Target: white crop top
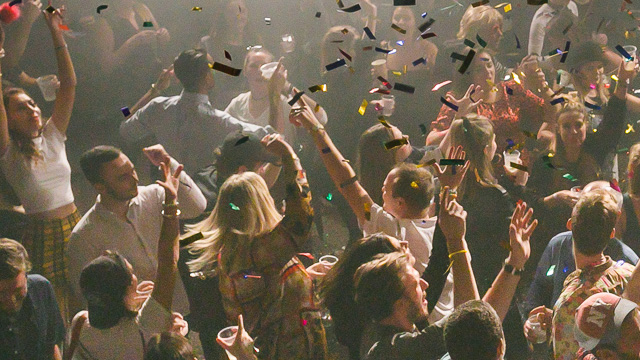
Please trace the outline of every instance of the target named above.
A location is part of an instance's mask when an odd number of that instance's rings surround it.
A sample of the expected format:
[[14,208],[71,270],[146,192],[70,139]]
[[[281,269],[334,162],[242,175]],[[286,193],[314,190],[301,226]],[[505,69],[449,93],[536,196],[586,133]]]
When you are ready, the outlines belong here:
[[71,187],[71,169],[67,159],[65,147],[66,136],[59,131],[53,122],[49,121],[45,125],[41,136],[33,140],[44,159],[30,161],[19,152],[15,144],[11,141],[7,150],[0,160],[0,167],[9,183],[19,198],[27,214],[31,214],[51,210],[73,203],[74,199]]

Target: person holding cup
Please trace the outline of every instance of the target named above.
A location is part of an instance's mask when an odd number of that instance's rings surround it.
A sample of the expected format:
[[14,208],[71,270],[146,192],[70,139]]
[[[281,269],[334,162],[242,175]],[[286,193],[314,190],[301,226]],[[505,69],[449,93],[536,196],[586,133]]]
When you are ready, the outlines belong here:
[[[60,86],[50,119],[43,119],[41,109],[29,95],[21,88],[9,88],[2,91],[2,101],[0,101],[0,168],[19,199],[31,221],[26,239],[23,243],[31,256],[34,271],[48,278],[53,284],[63,317],[67,317],[67,266],[64,254],[64,247],[73,228],[80,219],[74,200],[71,184],[71,170],[66,154],[66,134],[75,100],[76,78],[74,69],[61,28],[63,20],[60,10],[43,12],[52,37],[60,82]],[[0,49],[4,41],[4,32],[0,28]]]

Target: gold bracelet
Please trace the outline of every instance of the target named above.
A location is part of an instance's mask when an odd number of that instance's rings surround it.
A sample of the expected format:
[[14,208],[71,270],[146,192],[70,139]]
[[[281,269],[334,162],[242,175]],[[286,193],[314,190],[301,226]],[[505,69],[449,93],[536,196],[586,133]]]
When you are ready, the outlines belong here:
[[448,256],[451,260],[454,255],[468,253],[469,251],[465,249],[461,250],[460,250],[452,253],[448,255]]
[[175,214],[171,214],[165,213],[165,209],[164,208],[161,212],[162,216],[166,218],[174,218],[179,217],[181,213],[180,209],[176,209],[176,210]]

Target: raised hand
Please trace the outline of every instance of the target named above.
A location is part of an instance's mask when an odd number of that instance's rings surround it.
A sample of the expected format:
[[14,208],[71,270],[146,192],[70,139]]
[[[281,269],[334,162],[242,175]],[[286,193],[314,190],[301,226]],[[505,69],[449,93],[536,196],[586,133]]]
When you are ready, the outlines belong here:
[[243,319],[242,315],[238,315],[238,327],[236,335],[232,343],[227,343],[219,338],[216,339],[218,344],[224,349],[234,356],[238,359],[256,359],[254,352],[254,342],[250,335],[246,332],[244,328]]
[[[543,305],[533,309],[529,314],[529,318],[530,317],[535,315],[542,328],[547,331],[547,335],[548,337],[551,330],[553,311],[549,309]],[[537,339],[535,335],[532,330],[531,326],[529,325],[529,321],[526,321],[524,325],[524,335],[530,342],[535,343]]]
[[537,219],[531,220],[533,213],[533,208],[527,208],[527,204],[523,202],[517,205],[512,217],[509,229],[510,241],[510,246],[511,250],[506,262],[517,269],[523,269],[530,256],[530,245],[529,240],[538,223]]
[[43,11],[44,16],[47,24],[49,28],[52,32],[58,33],[62,31],[60,27],[63,21],[63,17],[62,14],[61,9],[57,9],[52,12],[47,11]]
[[282,57],[278,60],[278,64],[271,78],[269,79],[268,84],[269,93],[273,95],[277,94],[279,97],[287,81],[287,71],[282,63],[284,58]]
[[311,108],[307,105],[303,105],[303,106],[292,108],[289,114],[289,121],[296,126],[301,126],[308,130],[316,128],[320,126],[320,124]]
[[[458,106],[457,116],[461,117],[466,115],[469,113],[474,111],[479,104],[483,102],[484,91],[481,86],[471,84],[463,97],[458,100],[449,93],[446,95],[446,99],[453,104]],[[477,101],[473,101],[472,96],[477,99]]]
[[162,70],[162,71],[155,84],[155,88],[159,91],[163,91],[165,90],[170,86],[172,78],[174,78],[173,64],[167,68]]
[[42,4],[40,0],[23,0],[21,7],[22,18],[30,24],[34,22],[39,16],[41,14]]
[[169,164],[171,159],[169,155],[161,144],[157,144],[152,146],[144,148],[143,152],[151,162],[155,166],[160,166],[161,163]]
[[171,38],[169,33],[167,29],[163,27],[164,28],[159,28],[156,32],[157,39],[160,44],[165,45],[169,43]]
[[177,198],[179,183],[179,176],[183,169],[183,165],[179,165],[174,174],[171,174],[171,172],[169,164],[161,161],[160,165],[162,169],[164,176],[164,181],[157,180],[156,183],[164,188],[165,192],[165,204],[172,204],[176,202]]
[[447,241],[450,253],[456,251],[461,250],[462,246],[461,247],[466,231],[466,219],[467,213],[464,209],[455,199],[455,193],[452,193],[449,187],[445,186],[441,192],[440,205],[440,212],[438,217],[438,221]]
[[277,156],[282,157],[289,155],[294,154],[294,152],[290,145],[285,141],[281,135],[277,134],[268,134],[260,141],[267,151]]
[[[461,183],[470,165],[469,159],[468,159],[462,167],[456,168],[456,165],[451,165],[442,167],[437,163],[431,164],[440,182],[441,186],[446,186],[453,190],[457,189]],[[449,150],[448,159],[464,160],[466,155],[465,151],[463,149],[461,145],[456,148],[452,147]]]
[[172,327],[170,331],[179,334],[183,336],[187,335],[189,331],[189,327],[187,321],[185,321],[183,315],[177,312],[173,312],[172,315]]

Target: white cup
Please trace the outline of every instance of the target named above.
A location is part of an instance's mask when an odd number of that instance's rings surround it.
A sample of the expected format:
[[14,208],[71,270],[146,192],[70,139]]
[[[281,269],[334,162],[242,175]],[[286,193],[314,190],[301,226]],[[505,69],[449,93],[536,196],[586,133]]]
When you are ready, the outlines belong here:
[[393,114],[395,106],[395,99],[394,95],[386,94],[381,96],[382,104],[383,109],[382,110],[383,116],[390,116]]
[[511,165],[511,162],[517,163],[520,158],[520,153],[518,150],[514,150],[510,152],[508,151],[504,151],[503,154],[504,162],[505,166],[511,169],[512,169]]
[[56,100],[56,92],[60,85],[56,75],[46,75],[37,78],[36,81],[40,89],[45,100],[49,102]]
[[[238,326],[230,326],[223,329],[218,333],[217,338],[227,345],[231,346],[235,340],[238,330]],[[237,358],[230,353],[228,352],[230,351],[225,350],[227,355],[230,360],[236,360]]]
[[262,75],[266,80],[270,80],[274,73],[277,67],[278,63],[279,62],[271,62],[263,65],[260,68]]
[[624,50],[628,52],[632,57],[631,61],[628,59],[624,59],[624,64],[625,70],[629,71],[634,70],[635,67],[638,62],[638,61],[636,57],[637,53],[637,47],[632,45],[627,45],[623,46]]
[[290,53],[294,51],[295,49],[295,40],[293,35],[289,34],[286,34],[282,36],[281,41],[281,47],[283,52],[286,53]]
[[547,341],[547,334],[546,330],[542,329],[542,327],[538,319],[538,314],[530,316],[527,320],[527,324],[528,323],[531,329],[531,334],[533,334],[533,342],[531,342],[535,344],[539,344],[543,343]]
[[319,260],[319,262],[327,266],[331,267],[335,265],[338,262],[339,258],[333,255],[323,255]]

